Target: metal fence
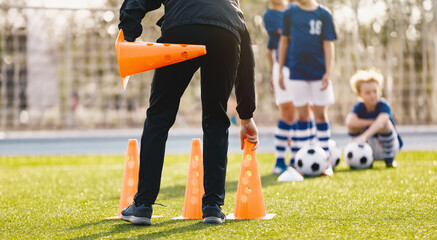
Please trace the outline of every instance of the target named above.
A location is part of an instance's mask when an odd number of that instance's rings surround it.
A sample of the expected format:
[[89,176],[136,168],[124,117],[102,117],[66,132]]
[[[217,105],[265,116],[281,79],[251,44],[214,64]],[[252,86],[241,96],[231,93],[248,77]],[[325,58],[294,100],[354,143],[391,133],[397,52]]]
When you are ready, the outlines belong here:
[[[142,126],[145,116],[153,71],[142,73],[132,77],[126,90],[122,90],[114,49],[114,43],[118,30],[118,9],[75,9],[16,6],[5,4],[0,6],[0,131],[46,129],[56,129],[125,128]],[[333,79],[337,102],[329,110],[331,123],[335,125],[344,125],[344,118],[356,100],[349,88],[348,78],[359,68],[378,67],[386,77],[384,95],[391,103],[398,124],[437,124],[437,57],[436,11],[431,0],[413,1],[370,0],[366,1],[351,0],[341,2],[321,1],[332,10],[339,38],[336,42],[336,61]],[[265,53],[267,36],[263,28],[262,16],[266,5],[241,1],[253,42],[256,59],[257,109],[255,116],[258,125],[274,125],[278,115],[269,83],[270,78]],[[200,126],[201,116],[199,76],[197,73],[182,99],[176,127]],[[163,9],[147,14],[143,22],[144,30],[140,41],[155,41],[161,32],[155,23],[163,13]]]

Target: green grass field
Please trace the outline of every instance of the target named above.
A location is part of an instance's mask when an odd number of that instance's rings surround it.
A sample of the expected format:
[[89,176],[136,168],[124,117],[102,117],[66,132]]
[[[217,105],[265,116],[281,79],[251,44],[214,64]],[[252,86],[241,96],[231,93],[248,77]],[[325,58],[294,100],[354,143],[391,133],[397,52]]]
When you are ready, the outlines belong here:
[[[152,219],[153,225],[149,227],[135,226],[121,220],[104,220],[117,214],[125,157],[119,156],[0,157],[0,239],[115,239],[136,238],[159,239],[322,239],[330,238],[353,239],[437,239],[437,152],[402,152],[397,158],[399,165],[397,169],[386,169],[383,162],[376,162],[373,169],[350,171],[343,161],[337,169],[334,177],[324,177],[308,178],[303,182],[293,183],[280,183],[276,181],[277,176],[271,175],[274,158],[273,154],[257,154],[262,181],[264,198],[267,212],[277,214],[272,220],[258,220],[228,221],[221,225],[206,225],[197,220],[178,221],[171,219],[182,214],[186,177],[188,166],[188,155],[170,155],[166,157],[160,194],[157,201],[167,207],[154,205],[154,214],[163,216]],[[226,201],[223,207],[225,214],[233,213],[242,155],[232,154],[229,158],[226,192]]]

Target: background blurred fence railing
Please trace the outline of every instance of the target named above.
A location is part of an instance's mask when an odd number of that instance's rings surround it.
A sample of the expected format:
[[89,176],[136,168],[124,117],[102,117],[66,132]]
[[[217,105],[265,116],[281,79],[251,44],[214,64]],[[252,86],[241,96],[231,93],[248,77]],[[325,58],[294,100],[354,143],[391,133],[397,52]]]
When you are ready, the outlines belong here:
[[[1,4],[0,12],[0,131],[46,129],[130,128],[142,126],[147,106],[153,70],[133,76],[126,90],[122,90],[114,49],[114,43],[118,30],[118,8],[90,9],[46,8]],[[332,10],[338,34],[336,45],[336,61],[333,79],[337,102],[330,109],[330,119],[333,125],[341,125],[356,100],[349,87],[348,79],[359,68],[378,67],[386,77],[384,95],[392,104],[396,120],[400,124],[437,124],[437,29],[436,10],[431,0],[415,1],[373,0],[366,1],[346,0],[344,1],[320,1]],[[256,57],[257,111],[255,117],[259,125],[274,125],[278,114],[270,87],[270,77],[265,54],[267,36],[263,28],[262,15],[268,5],[263,1],[248,1],[240,0],[252,38]],[[197,73],[181,102],[176,127],[200,126],[200,91]],[[155,23],[163,13],[163,9],[147,14],[143,22],[144,31],[140,41],[155,41],[161,32]]]

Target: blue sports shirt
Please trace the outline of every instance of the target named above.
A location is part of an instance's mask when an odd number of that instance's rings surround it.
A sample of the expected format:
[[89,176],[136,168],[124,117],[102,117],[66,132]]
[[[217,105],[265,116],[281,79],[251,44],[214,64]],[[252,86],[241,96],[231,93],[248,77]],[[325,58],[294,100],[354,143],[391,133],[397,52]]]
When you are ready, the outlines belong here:
[[403,142],[398,132],[397,131],[390,105],[387,100],[383,99],[385,98],[380,98],[374,110],[375,111],[370,112],[367,110],[363,102],[358,102],[354,107],[352,111],[354,113],[359,117],[357,118],[366,119],[376,119],[380,113],[386,113],[390,116],[390,120],[395,128],[396,132],[397,132],[400,148],[403,146]]
[[282,35],[290,37],[289,47],[287,52],[288,66],[290,70],[290,79],[301,80],[321,80],[326,71],[325,58],[323,48],[323,41],[333,41],[337,39],[336,33],[331,13],[326,7],[319,5],[317,9],[313,11],[307,11],[302,9],[296,5],[291,5],[289,9],[284,12]]
[[264,14],[263,17],[264,22],[264,26],[269,36],[269,38],[267,48],[273,50],[277,50],[280,37],[280,32],[279,34],[278,30],[282,29],[282,20],[283,12],[271,9],[267,9]]

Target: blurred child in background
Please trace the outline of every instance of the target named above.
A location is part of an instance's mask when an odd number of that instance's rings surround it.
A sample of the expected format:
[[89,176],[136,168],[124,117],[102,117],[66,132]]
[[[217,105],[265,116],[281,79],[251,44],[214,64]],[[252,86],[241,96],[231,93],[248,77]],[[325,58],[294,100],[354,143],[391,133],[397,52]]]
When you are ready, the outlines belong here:
[[[269,36],[267,47],[267,57],[271,73],[271,87],[274,91],[276,105],[278,106],[280,114],[275,132],[275,154],[276,162],[273,170],[273,174],[281,174],[287,170],[287,164],[285,161],[289,145],[289,141],[293,131],[295,120],[295,110],[291,96],[290,88],[286,86],[285,89],[281,89],[278,82],[279,76],[279,71],[281,71],[284,76],[289,77],[289,70],[287,66],[283,66],[280,70],[278,62],[278,57],[277,53],[279,41],[281,34],[283,13],[290,5],[284,0],[269,0],[269,7],[263,15],[265,28]],[[295,169],[290,169],[291,173],[296,180],[303,180],[301,175]],[[292,155],[291,158],[295,158]]]
[[[296,5],[292,5],[284,12],[282,30],[279,46],[279,68],[287,65],[290,71],[289,78],[279,71],[279,86],[283,89],[290,87],[292,100],[297,111],[298,119],[295,128],[295,135],[292,139],[292,143],[295,142],[296,146],[292,148],[292,152],[296,152],[302,147],[314,142],[316,135],[318,144],[329,154],[329,147],[328,142],[331,136],[330,127],[327,112],[327,107],[335,102],[333,87],[331,81],[331,74],[334,63],[334,42],[337,37],[331,13],[327,8],[319,4],[314,0],[298,0]],[[317,133],[313,133],[312,114],[316,123]],[[312,108],[307,107],[310,104]]]
[[367,143],[371,146],[375,160],[384,159],[387,167],[396,167],[397,163],[393,159],[403,145],[402,140],[397,131],[389,103],[381,96],[383,80],[383,76],[374,70],[370,70],[359,70],[350,80],[350,84],[352,89],[356,94],[359,100],[355,105],[352,111],[347,115],[346,119],[349,135],[353,137],[353,141]]

